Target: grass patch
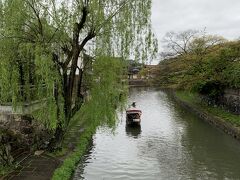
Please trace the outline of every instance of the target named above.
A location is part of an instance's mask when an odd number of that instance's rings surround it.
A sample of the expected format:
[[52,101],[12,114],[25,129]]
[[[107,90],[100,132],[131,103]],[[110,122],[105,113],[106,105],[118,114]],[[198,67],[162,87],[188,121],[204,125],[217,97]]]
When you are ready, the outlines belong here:
[[4,176],[14,170],[15,167],[13,166],[6,166],[0,165],[0,177],[3,176]]
[[191,104],[199,104],[200,100],[199,96],[197,94],[189,92],[183,91],[177,91],[176,94],[176,96],[182,100]]
[[88,147],[93,134],[95,133],[96,129],[93,125],[92,127],[88,127],[79,138],[79,142],[74,152],[66,158],[61,167],[56,170],[53,175],[52,180],[65,180],[70,179],[77,165],[82,157],[85,153]]
[[233,113],[228,112],[225,110],[221,108],[217,107],[206,106],[205,108],[206,110],[214,115],[219,117],[224,120],[231,122],[232,124],[236,126],[240,126],[240,117],[237,115],[231,114]]
[[209,106],[202,102],[201,101],[200,96],[199,98],[198,94],[184,91],[178,91],[177,93],[176,91],[176,96],[183,101],[195,106],[199,107],[204,110],[211,114],[231,123],[235,126],[240,126],[240,119],[239,115],[235,115],[227,111],[220,107]]
[[68,151],[68,149],[64,147],[60,150],[54,151],[55,152],[48,153],[46,154],[52,157],[58,157],[56,158],[61,157],[62,157],[66,155]]

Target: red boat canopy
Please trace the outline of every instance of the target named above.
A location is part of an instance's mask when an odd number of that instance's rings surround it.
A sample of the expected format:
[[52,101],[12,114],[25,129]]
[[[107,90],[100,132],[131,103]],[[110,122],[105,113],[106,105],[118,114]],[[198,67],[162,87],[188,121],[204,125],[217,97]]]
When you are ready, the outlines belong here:
[[126,113],[129,114],[136,113],[140,113],[141,115],[142,111],[140,110],[127,110]]

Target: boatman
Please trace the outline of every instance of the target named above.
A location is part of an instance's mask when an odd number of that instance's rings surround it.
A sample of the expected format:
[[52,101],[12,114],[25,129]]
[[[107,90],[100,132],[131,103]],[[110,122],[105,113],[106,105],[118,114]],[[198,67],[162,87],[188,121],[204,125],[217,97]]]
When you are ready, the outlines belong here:
[[132,105],[133,108],[136,108],[136,102],[133,102]]

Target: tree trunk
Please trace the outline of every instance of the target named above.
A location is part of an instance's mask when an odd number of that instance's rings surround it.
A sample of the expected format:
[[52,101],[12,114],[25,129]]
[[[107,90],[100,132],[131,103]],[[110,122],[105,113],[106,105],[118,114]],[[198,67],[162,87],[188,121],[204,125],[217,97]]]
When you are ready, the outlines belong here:
[[80,108],[83,102],[83,95],[81,93],[81,89],[83,74],[83,70],[81,69],[79,69],[79,75],[77,87],[76,93],[77,93],[75,102],[75,106],[73,110],[72,109],[74,115],[77,111],[79,111]]
[[83,76],[83,70],[81,69],[79,69],[79,77],[78,84],[77,93],[77,97],[80,97],[81,93],[82,80]]
[[72,110],[72,105],[73,91],[74,85],[76,74],[77,65],[80,52],[81,52],[81,48],[80,48],[77,46],[75,46],[73,53],[72,63],[71,66],[70,73],[67,79],[68,79],[67,85],[65,91],[66,89],[66,98],[65,96],[66,106],[67,124],[68,126],[69,122],[73,115]]
[[48,148],[49,151],[51,152],[57,149],[60,149],[62,144],[63,138],[65,131],[63,125],[62,127],[62,122],[60,118],[61,118],[60,116],[59,99],[58,100],[59,94],[59,88],[58,90],[59,86],[57,85],[55,85],[54,94],[56,104],[57,108],[57,120],[58,124],[57,122],[57,127],[56,129],[53,137],[50,141]]
[[50,141],[48,147],[48,151],[52,152],[56,150],[58,150],[62,148],[62,143],[64,135],[64,131],[65,132],[60,121],[58,121],[58,125],[55,131],[54,136]]
[[66,120],[67,120],[68,122],[71,117],[71,98],[69,96],[68,80],[67,70],[63,72],[63,89],[64,105],[64,111]]

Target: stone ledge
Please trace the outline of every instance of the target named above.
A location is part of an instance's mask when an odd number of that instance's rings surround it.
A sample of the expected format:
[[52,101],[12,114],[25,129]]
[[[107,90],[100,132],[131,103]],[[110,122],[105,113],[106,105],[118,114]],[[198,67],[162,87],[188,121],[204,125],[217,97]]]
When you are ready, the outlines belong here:
[[240,127],[237,127],[233,125],[233,124],[211,114],[202,109],[202,108],[194,106],[195,105],[190,105],[190,104],[184,101],[183,101],[176,96],[174,92],[173,91],[173,96],[177,103],[183,107],[185,109],[189,111],[190,111],[195,114],[203,120],[212,125],[220,129],[226,133],[230,135],[236,139],[240,141]]
[[21,115],[26,114],[30,114],[30,113],[43,107],[46,105],[46,100],[48,99],[44,99],[42,100],[32,101],[27,103],[27,102],[22,104],[21,106],[17,106],[16,108],[13,108],[12,103],[10,103],[0,104],[0,113],[3,114],[18,114],[16,115],[21,114]]

